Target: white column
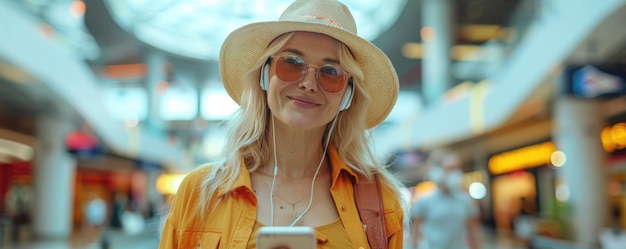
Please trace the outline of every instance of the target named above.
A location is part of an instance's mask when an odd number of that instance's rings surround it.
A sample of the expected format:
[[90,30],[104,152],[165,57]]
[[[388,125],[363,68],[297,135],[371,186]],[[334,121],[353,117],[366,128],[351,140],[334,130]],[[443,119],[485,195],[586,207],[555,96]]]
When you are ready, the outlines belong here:
[[567,183],[570,195],[568,203],[571,211],[570,218],[571,223],[569,227],[572,231],[572,240],[583,243],[596,243],[599,231],[605,223],[605,215],[607,210],[606,173],[604,162],[605,154],[602,149],[600,134],[605,122],[598,105],[596,101],[576,99],[568,96],[558,96],[556,100],[554,112],[554,140],[558,149],[564,152],[566,156],[566,162],[557,172]]
[[167,62],[165,56],[162,52],[154,50],[149,50],[145,59],[147,65],[146,88],[148,96],[148,125],[156,130],[160,130],[163,128],[164,122],[161,118],[160,114],[161,110],[160,106],[162,97],[162,92],[159,92],[158,83],[167,80],[166,69]]
[[450,55],[450,50],[453,31],[452,0],[422,0],[422,28],[432,28],[434,31],[434,36],[429,35],[422,36],[423,42],[422,76],[422,92],[427,105],[431,105],[436,104],[436,102],[450,86],[451,82],[450,66],[451,62]]
[[34,183],[33,228],[34,238],[47,240],[52,239],[69,239],[72,229],[72,218],[76,161],[67,151],[65,145],[65,136],[74,128],[70,119],[59,114],[47,113],[39,116],[37,120],[37,134],[38,142],[36,146],[36,155],[33,175]]

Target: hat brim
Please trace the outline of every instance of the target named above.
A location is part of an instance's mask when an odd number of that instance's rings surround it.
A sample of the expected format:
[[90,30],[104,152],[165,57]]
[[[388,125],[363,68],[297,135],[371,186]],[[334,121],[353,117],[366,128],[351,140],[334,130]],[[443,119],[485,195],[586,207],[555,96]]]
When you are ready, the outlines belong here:
[[294,21],[269,21],[245,25],[232,32],[225,40],[220,52],[219,63],[221,77],[226,90],[236,103],[240,102],[244,74],[254,65],[272,40],[283,34],[295,31],[313,32],[327,35],[334,38],[348,46],[357,61],[361,65],[364,75],[364,80],[354,87],[361,87],[370,94],[371,101],[367,111],[366,127],[371,128],[382,122],[390,113],[396,102],[399,89],[398,77],[390,60],[380,49],[368,41],[352,33],[339,28],[323,24]]

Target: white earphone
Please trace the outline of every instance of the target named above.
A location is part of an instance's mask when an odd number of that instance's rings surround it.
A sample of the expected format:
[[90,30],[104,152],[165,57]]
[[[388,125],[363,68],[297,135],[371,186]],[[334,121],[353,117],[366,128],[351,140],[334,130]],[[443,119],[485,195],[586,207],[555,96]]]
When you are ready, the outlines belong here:
[[[354,91],[352,79],[350,79],[348,83],[347,88],[342,99],[339,110],[340,112],[349,108],[351,104]],[[269,69],[268,65],[269,63],[269,59],[268,62],[263,65],[261,69],[260,80],[260,88],[266,92],[269,88]]]
[[260,88],[265,91],[267,91],[269,87],[269,70],[268,63],[269,65],[269,60],[262,66],[261,70],[260,81]]
[[345,110],[349,108],[351,104],[353,95],[354,92],[352,79],[350,79],[348,83],[347,88],[342,99],[339,111],[341,111]]

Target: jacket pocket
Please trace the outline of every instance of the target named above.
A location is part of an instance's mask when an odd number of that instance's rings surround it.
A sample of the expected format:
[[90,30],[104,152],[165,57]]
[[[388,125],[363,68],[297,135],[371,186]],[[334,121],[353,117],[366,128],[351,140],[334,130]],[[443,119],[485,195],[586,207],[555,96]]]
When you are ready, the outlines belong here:
[[183,231],[182,237],[180,241],[179,248],[184,249],[200,249],[198,248],[207,249],[218,248],[221,238],[221,234],[217,232],[201,231],[195,231],[189,230],[191,231]]

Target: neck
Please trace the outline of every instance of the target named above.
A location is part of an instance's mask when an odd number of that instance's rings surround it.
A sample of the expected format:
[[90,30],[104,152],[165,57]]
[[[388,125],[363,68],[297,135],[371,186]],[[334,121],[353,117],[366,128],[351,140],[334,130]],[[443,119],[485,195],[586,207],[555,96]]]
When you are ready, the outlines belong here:
[[293,178],[299,178],[313,175],[321,162],[324,151],[323,136],[324,132],[324,128],[312,130],[298,130],[288,127],[280,122],[276,122],[273,130],[270,134],[270,143],[276,142],[271,148],[277,151],[271,153],[272,157],[269,164],[264,172],[269,172],[273,173],[273,169],[275,160],[272,156],[276,155],[276,160],[278,168],[278,175]]

